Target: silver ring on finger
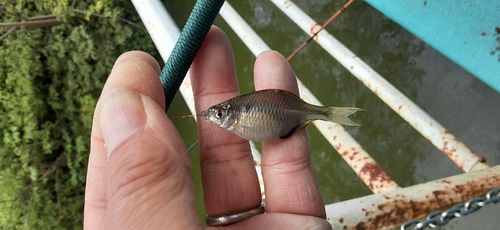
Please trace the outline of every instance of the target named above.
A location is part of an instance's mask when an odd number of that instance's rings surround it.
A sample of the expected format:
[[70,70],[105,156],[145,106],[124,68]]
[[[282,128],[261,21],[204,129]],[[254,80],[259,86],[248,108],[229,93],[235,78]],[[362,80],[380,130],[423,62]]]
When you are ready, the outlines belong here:
[[218,217],[212,217],[208,216],[205,218],[205,222],[210,226],[220,226],[227,225],[239,222],[249,218],[258,214],[260,214],[265,213],[265,209],[264,204],[261,204],[260,206],[244,212],[234,214],[217,216]]

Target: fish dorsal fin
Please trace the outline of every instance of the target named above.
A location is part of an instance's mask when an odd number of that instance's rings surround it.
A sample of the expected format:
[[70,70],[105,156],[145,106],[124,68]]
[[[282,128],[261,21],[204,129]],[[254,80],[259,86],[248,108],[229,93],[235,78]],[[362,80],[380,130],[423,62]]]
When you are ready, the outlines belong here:
[[283,93],[283,94],[297,98],[301,99],[300,98],[300,97],[295,94],[285,90],[277,89],[275,89],[271,90],[279,93]]
[[299,131],[303,129],[310,123],[311,123],[311,121],[307,121],[295,127],[288,133],[282,136],[280,136],[281,139],[285,139],[289,138],[292,134]]

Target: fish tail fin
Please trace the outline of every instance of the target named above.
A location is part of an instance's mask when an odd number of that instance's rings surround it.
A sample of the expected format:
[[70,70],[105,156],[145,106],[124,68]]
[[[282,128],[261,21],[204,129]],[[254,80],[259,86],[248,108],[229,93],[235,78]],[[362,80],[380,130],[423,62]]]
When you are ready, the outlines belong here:
[[366,110],[354,107],[329,107],[329,120],[343,125],[356,126],[361,126],[361,124],[359,124],[349,119],[348,116],[355,113],[359,111],[364,111]]

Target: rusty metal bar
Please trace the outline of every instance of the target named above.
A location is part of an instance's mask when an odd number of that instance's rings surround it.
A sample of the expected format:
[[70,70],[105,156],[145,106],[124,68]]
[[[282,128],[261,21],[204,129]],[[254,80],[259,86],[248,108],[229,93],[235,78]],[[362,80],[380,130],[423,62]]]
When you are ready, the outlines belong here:
[[[484,169],[490,167],[482,162],[483,159],[477,155],[450,133],[442,126],[381,76],[325,30],[322,30],[317,36],[315,40],[340,63],[388,105],[427,139],[447,156],[460,168],[465,172],[474,171]],[[321,27],[294,4],[289,0],[270,0],[303,30],[311,36]]]
[[483,170],[454,176],[420,184],[392,191],[362,197],[332,204],[326,206],[327,215],[327,219],[332,225],[334,229],[378,229],[392,227],[399,225],[409,220],[421,218],[436,210],[449,208],[458,203],[464,202],[474,197],[482,196],[487,192],[496,187],[500,187],[500,165]]
[[[342,126],[338,124],[319,121],[315,121],[314,124],[325,137],[340,154],[362,180],[374,193],[378,193],[399,188],[399,187],[357,142],[345,130]],[[262,52],[270,49],[265,43],[241,17],[231,6],[228,2],[225,2],[219,13],[240,38],[249,48],[254,55],[256,56]],[[310,103],[321,105],[321,104],[297,77],[301,98]]]

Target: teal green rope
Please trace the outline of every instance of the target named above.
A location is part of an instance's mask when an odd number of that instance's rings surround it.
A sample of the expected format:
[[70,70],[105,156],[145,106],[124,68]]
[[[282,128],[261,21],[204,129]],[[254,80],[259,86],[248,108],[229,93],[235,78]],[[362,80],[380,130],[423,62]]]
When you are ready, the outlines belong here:
[[182,82],[200,47],[225,0],[198,0],[195,5],[190,15],[170,56],[162,70],[159,77],[163,87],[166,101],[166,110],[168,110]]

